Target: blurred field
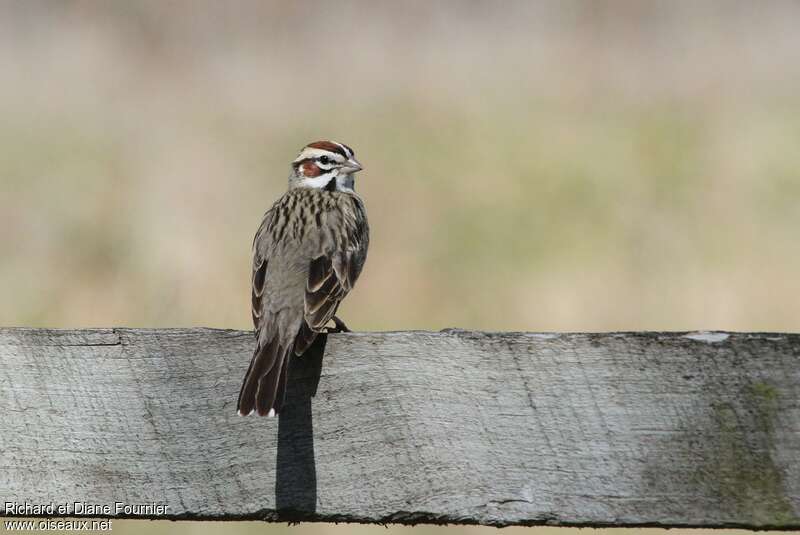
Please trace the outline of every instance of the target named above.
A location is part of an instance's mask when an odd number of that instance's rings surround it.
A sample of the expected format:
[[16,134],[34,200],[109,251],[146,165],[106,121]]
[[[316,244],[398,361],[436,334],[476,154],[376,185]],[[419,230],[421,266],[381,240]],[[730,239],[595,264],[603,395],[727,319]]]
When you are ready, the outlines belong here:
[[190,325],[249,328],[248,277],[251,238],[263,212],[284,189],[290,159],[309,140],[330,137],[353,145],[366,168],[357,185],[368,203],[374,243],[363,279],[342,312],[359,329],[437,329],[448,326],[503,330],[732,329],[797,331],[800,324],[800,203],[800,41],[798,4],[593,2],[384,4],[361,2],[303,4],[236,3],[230,10],[212,2],[114,2],[2,3],[0,10],[0,212],[4,258],[0,266],[0,324],[33,326]]
[[249,329],[250,243],[262,214],[284,189],[290,161],[307,141],[329,137],[351,145],[366,168],[356,185],[367,203],[372,229],[370,257],[359,285],[342,307],[342,316],[357,330],[439,329],[450,326],[491,330],[573,331],[714,329],[799,331],[800,319],[800,6],[797,2],[640,2],[636,1],[460,2],[166,2],[154,1],[0,1],[0,326],[206,326]]

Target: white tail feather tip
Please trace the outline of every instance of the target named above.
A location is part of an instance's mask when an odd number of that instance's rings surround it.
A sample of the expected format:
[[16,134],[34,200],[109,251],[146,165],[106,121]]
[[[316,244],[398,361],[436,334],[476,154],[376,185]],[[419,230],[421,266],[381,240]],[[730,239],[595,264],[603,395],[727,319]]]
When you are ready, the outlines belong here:
[[270,409],[269,414],[268,412],[268,417],[273,417],[277,414],[276,413],[274,409]]

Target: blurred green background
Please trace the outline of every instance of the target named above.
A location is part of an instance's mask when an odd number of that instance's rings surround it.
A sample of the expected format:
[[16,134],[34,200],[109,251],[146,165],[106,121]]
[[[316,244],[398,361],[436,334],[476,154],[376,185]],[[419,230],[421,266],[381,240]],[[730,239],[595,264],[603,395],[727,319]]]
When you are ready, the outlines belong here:
[[208,326],[249,328],[250,241],[263,213],[285,188],[289,162],[308,141],[329,137],[352,145],[366,168],[357,184],[368,205],[373,235],[369,261],[358,287],[343,305],[342,314],[357,329],[468,328],[506,330],[732,329],[797,331],[800,324],[800,39],[798,2],[416,2],[207,2],[118,1],[8,2],[0,3],[0,235],[4,252],[0,270],[0,324],[39,326]]
[[[247,2],[123,1],[0,1],[0,326],[206,326],[249,329],[250,244],[262,214],[285,188],[289,162],[306,142],[327,137],[349,144],[365,167],[356,184],[367,205],[373,233],[369,260],[358,285],[340,311],[355,330],[439,329],[450,326],[489,330],[568,331],[717,329],[799,331],[800,311],[800,4],[792,1],[646,2],[635,1],[459,2]],[[164,523],[162,529],[214,529],[209,525]],[[241,533],[284,528],[242,523]],[[342,528],[311,526],[313,532]]]

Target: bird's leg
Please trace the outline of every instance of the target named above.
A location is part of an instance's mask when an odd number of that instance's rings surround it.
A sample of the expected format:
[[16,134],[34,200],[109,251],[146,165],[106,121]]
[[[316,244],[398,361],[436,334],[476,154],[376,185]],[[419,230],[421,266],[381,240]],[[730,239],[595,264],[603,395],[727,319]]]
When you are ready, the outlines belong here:
[[327,327],[326,329],[328,333],[351,332],[351,331],[343,321],[337,317],[333,315],[332,319],[335,324],[335,327]]

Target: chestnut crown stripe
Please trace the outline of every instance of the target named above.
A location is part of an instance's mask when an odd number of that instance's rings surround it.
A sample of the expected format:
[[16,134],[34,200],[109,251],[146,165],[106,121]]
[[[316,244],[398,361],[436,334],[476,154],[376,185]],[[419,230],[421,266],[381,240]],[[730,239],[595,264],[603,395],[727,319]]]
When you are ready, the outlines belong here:
[[354,153],[352,149],[346,145],[329,141],[317,141],[312,143],[307,146],[309,148],[313,148],[330,151],[339,154],[345,158],[351,158]]

